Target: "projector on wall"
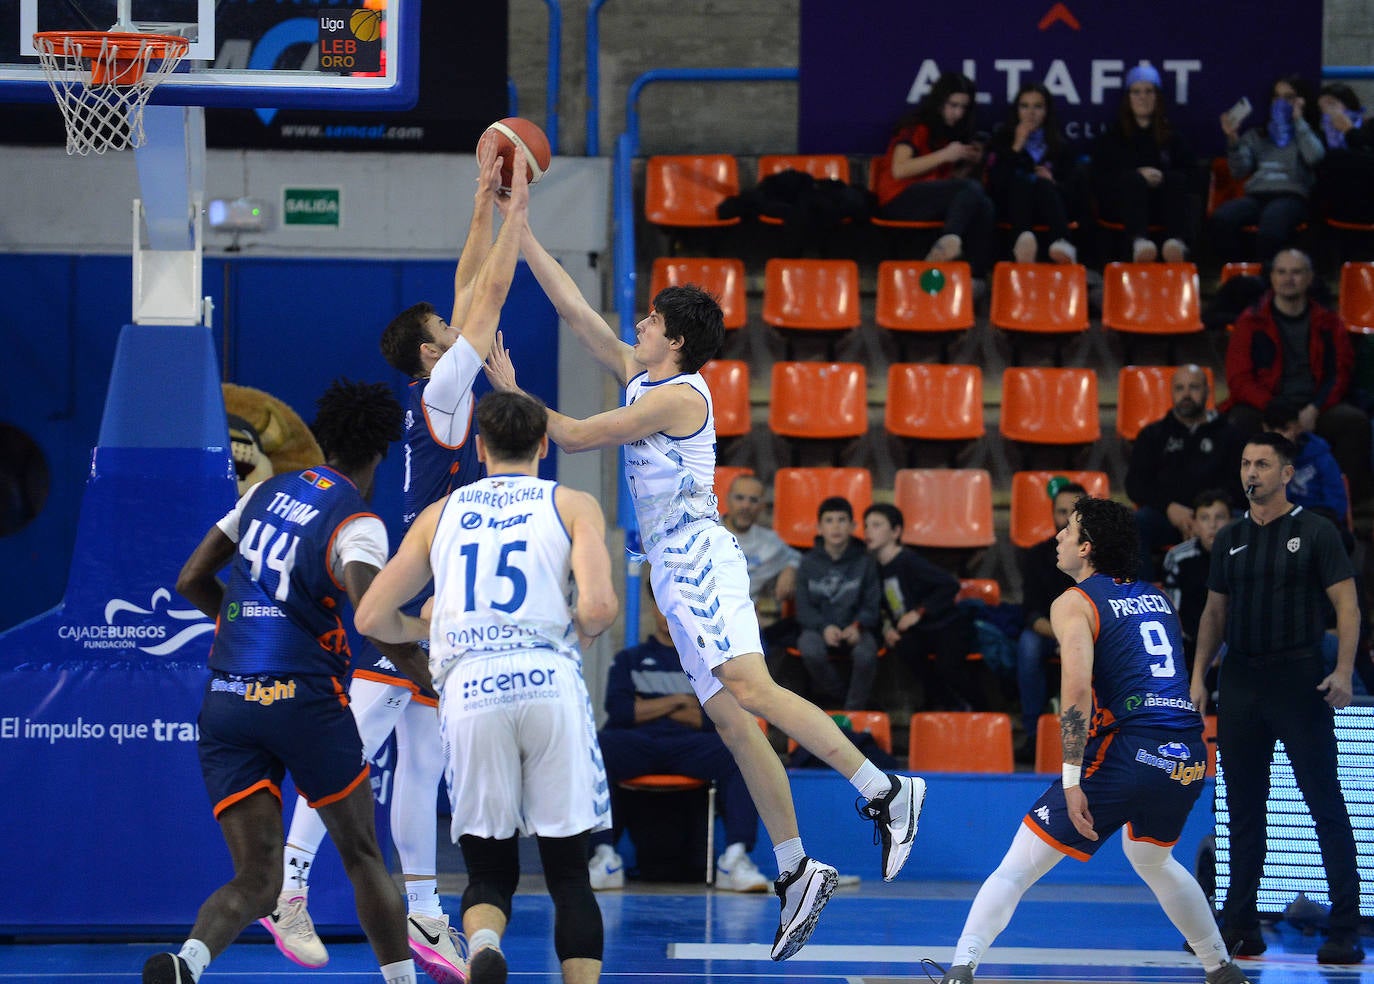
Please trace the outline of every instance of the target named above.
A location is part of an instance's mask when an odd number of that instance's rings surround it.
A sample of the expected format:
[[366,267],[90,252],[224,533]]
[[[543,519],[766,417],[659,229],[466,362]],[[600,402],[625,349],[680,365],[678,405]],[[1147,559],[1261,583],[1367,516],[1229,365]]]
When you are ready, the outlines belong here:
[[270,218],[269,206],[262,200],[246,197],[240,197],[233,199],[211,199],[207,205],[207,219],[211,229],[228,232],[258,232],[267,228]]

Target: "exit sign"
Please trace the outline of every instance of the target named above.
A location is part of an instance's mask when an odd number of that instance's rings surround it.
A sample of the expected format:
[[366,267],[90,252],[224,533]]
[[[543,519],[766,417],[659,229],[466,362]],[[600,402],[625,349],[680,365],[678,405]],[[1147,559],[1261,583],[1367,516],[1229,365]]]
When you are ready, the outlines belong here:
[[341,214],[341,190],[337,188],[288,188],[284,188],[283,225],[302,225],[339,227]]

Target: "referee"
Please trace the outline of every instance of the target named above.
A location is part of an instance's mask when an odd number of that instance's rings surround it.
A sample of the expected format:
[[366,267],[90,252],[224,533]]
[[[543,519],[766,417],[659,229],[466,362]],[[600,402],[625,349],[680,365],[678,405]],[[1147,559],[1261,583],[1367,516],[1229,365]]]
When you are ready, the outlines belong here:
[[[1244,957],[1258,955],[1267,948],[1259,928],[1256,898],[1264,860],[1270,767],[1276,738],[1283,741],[1299,787],[1314,820],[1332,903],[1329,934],[1316,955],[1320,964],[1354,964],[1365,958],[1359,942],[1359,880],[1353,831],[1338,780],[1333,710],[1350,705],[1359,614],[1352,567],[1337,530],[1328,520],[1289,502],[1285,490],[1294,473],[1295,446],[1277,433],[1252,436],[1242,451],[1240,472],[1250,511],[1218,532],[1212,551],[1207,600],[1200,624],[1191,687],[1193,705],[1206,706],[1205,676],[1224,637],[1228,649],[1219,676],[1218,741],[1224,758],[1231,841],[1231,882],[1222,914],[1223,936],[1229,949]],[[1337,616],[1338,656],[1335,670],[1327,676],[1319,649],[1324,628],[1324,596],[1331,601]]]

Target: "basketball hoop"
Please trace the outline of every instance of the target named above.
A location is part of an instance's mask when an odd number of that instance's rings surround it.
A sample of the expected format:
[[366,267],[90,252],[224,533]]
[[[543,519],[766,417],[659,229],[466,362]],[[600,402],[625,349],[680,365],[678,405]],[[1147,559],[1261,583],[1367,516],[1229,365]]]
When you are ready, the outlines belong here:
[[116,32],[52,31],[35,33],[34,44],[45,76],[57,100],[66,125],[68,153],[81,155],[138,147],[144,142],[143,111],[154,87],[171,74],[188,52],[188,40],[178,36]]

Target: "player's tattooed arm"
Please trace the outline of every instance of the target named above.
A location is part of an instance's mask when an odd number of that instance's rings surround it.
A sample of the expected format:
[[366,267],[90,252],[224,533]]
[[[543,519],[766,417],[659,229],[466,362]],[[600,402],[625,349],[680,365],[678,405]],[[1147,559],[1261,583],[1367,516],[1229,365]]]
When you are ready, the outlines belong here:
[[1081,762],[1085,749],[1087,737],[1087,722],[1084,714],[1076,705],[1064,708],[1060,718],[1061,736],[1063,752],[1064,762]]

